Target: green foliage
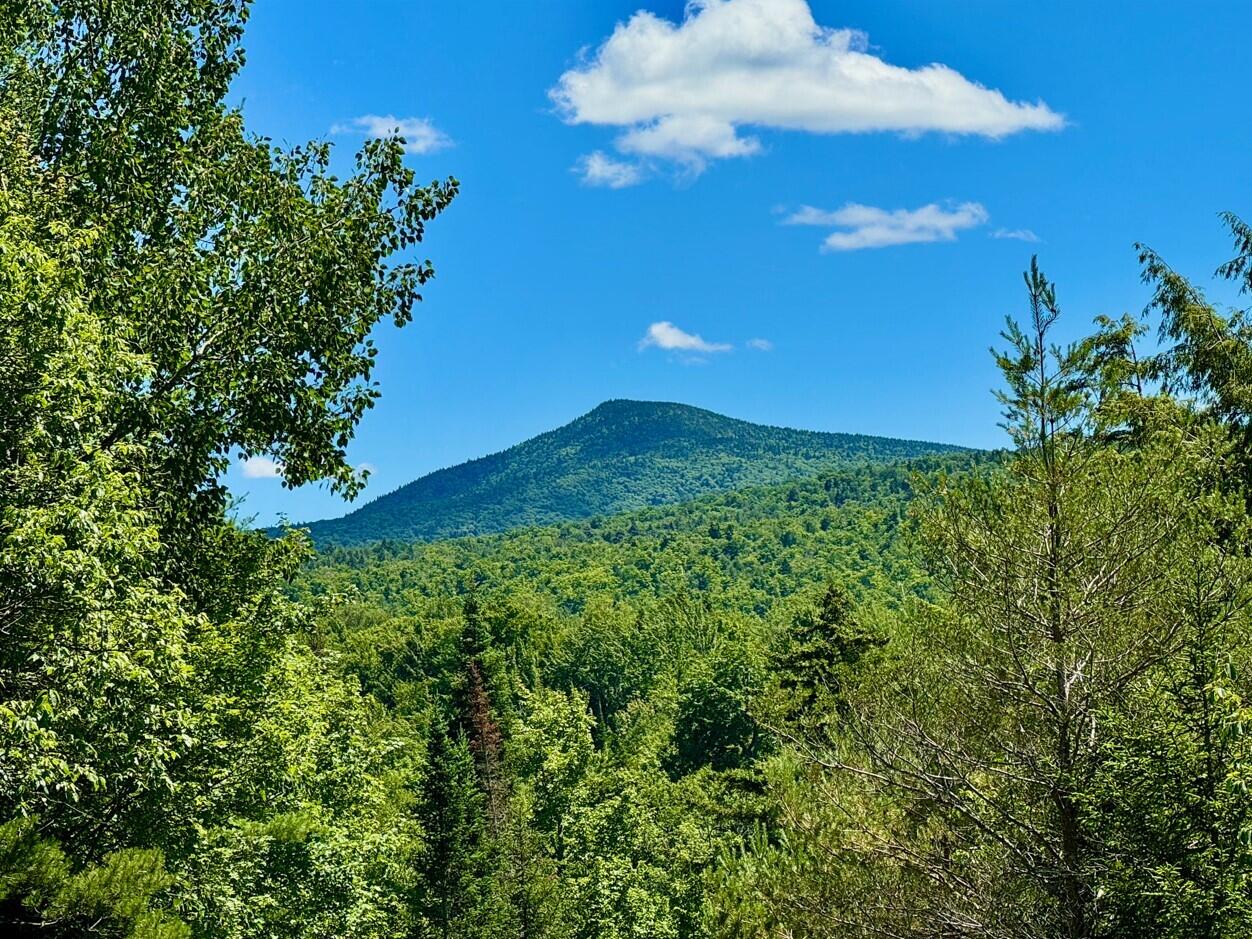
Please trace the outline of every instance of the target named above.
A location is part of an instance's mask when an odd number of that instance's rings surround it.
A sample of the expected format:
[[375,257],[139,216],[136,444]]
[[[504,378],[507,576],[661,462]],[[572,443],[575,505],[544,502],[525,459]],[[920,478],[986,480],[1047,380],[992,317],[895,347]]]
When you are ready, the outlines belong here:
[[[220,473],[234,455],[270,454],[290,485],[320,480],[349,495],[361,486],[343,453],[373,398],[371,330],[385,317],[403,325],[432,269],[409,254],[457,189],[455,181],[417,186],[398,139],[368,142],[347,178],[332,176],[324,144],[284,152],[248,134],[225,98],[242,58],[244,0],[14,0],[0,23],[0,511],[0,933],[22,937],[508,937],[690,939],[700,937],[1235,938],[1252,932],[1252,689],[1250,685],[1252,340],[1245,311],[1223,312],[1145,248],[1161,347],[1139,354],[1144,324],[1107,319],[1070,347],[1051,344],[1057,294],[1035,264],[1027,274],[1030,323],[1007,327],[1002,400],[1015,449],[1009,454],[754,426],[683,406],[616,402],[508,452],[430,476],[318,531],[321,555],[298,533],[274,539],[231,523]],[[1231,215],[1237,253],[1218,273],[1252,287],[1252,231]]]
[[12,929],[40,927],[40,935],[73,936],[88,932],[131,939],[181,939],[190,933],[186,926],[163,911],[151,908],[154,899],[170,887],[174,879],[165,871],[161,852],[153,850],[123,849],[109,853],[98,863],[73,872],[70,860],[57,842],[40,834],[37,818],[27,817],[0,824],[0,911]]
[[10,160],[33,178],[40,224],[93,233],[75,260],[89,303],[127,350],[137,353],[141,373],[129,376],[108,408],[99,447],[106,450],[124,442],[143,443],[165,492],[221,499],[213,483],[231,451],[273,454],[291,485],[324,478],[348,494],[361,483],[343,460],[346,441],[377,393],[369,383],[374,352],[367,333],[383,317],[406,323],[431,265],[392,258],[420,241],[426,224],[456,194],[456,181],[421,187],[403,164],[401,140],[367,142],[349,179],[340,181],[328,171],[329,148],[317,143],[285,153],[244,131],[241,114],[222,103],[244,56],[239,45],[249,5],[245,0],[128,0],[120,3],[16,1],[0,49],[0,110],[21,149]]
[[[798,683],[784,693],[803,697],[836,677],[846,691],[890,632],[894,615],[928,589],[907,536],[907,509],[917,478],[988,465],[995,457],[958,453],[893,463],[857,463],[808,478],[605,518],[455,541],[327,549],[306,568],[293,593],[307,602],[332,602],[321,640],[338,649],[344,667],[388,704],[401,722],[429,728],[429,770],[420,803],[429,846],[419,863],[417,894],[426,935],[699,936],[708,934],[708,878],[717,858],[775,816],[761,773],[780,745],[772,726],[782,660]],[[809,709],[820,712],[832,691],[822,690]],[[827,587],[836,571],[848,590]]]
[[550,598],[568,613],[589,610],[604,602],[692,593],[745,612],[764,613],[779,601],[835,577],[861,593],[878,592],[894,598],[922,590],[914,548],[903,535],[916,478],[944,471],[959,473],[997,459],[992,455],[960,453],[881,465],[861,464],[778,485],[710,495],[680,505],[649,508],[622,515],[467,539],[411,544],[384,542],[362,547],[323,549],[306,579],[302,594],[360,594],[396,612],[433,611],[445,599],[508,585],[514,599],[525,590]]
[[785,717],[803,724],[836,720],[845,714],[847,685],[866,664],[865,660],[886,644],[885,637],[867,629],[859,623],[853,598],[840,584],[828,585],[817,604],[797,613],[782,641],[775,666],[778,683],[787,694]]
[[288,484],[323,479],[349,494],[360,484],[343,457],[349,436],[374,397],[369,331],[383,316],[404,322],[431,268],[402,257],[455,192],[455,182],[417,187],[396,140],[369,142],[348,178],[332,177],[324,145],[284,153],[245,132],[239,114],[222,104],[240,59],[247,3],[192,0],[44,3],[7,3],[0,35],[0,356],[6,391],[0,406],[0,831],[4,831],[0,930],[6,934],[155,936],[389,935],[408,918],[412,860],[423,837],[406,795],[422,776],[420,740],[371,701],[311,642],[313,611],[288,600],[285,585],[309,553],[301,538],[272,541],[231,524],[220,474],[233,454],[269,453],[283,463]]
[[[1245,746],[1246,654],[1252,584],[1246,490],[1236,469],[1248,459],[1242,414],[1232,402],[1249,360],[1240,315],[1220,315],[1188,284],[1149,257],[1146,275],[1161,286],[1162,337],[1177,344],[1147,356],[1135,351],[1140,325],[1101,319],[1092,337],[1062,348],[1047,339],[1059,313],[1054,289],[1033,264],[1026,278],[1032,313],[1028,327],[1008,326],[1009,350],[997,357],[1007,379],[1002,399],[1016,447],[1001,469],[943,479],[923,503],[922,555],[931,588],[864,672],[842,682],[826,722],[783,724],[787,746],[763,766],[780,817],[724,856],[715,883],[713,923],[727,935],[758,936],[1233,937],[1249,930]],[[811,626],[792,640],[802,663],[813,646]]]

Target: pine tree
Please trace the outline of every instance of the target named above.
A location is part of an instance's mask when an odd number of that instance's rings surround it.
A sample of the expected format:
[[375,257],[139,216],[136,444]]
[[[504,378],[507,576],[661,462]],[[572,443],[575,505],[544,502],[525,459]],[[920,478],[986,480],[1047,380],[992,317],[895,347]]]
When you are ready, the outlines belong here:
[[420,814],[427,844],[423,853],[418,903],[422,924],[420,935],[445,939],[461,935],[461,922],[478,898],[482,879],[489,867],[490,848],[486,820],[485,802],[473,756],[464,738],[449,736],[447,730],[437,722],[428,742],[428,768],[422,791]]
[[816,604],[802,610],[791,622],[777,658],[777,668],[780,686],[793,693],[792,716],[801,719],[815,716],[824,721],[837,717],[847,707],[842,695],[842,687],[850,672],[857,669],[866,657],[886,645],[886,639],[862,626],[857,616],[851,594],[841,585],[829,582]]
[[1016,448],[1004,472],[986,472],[945,483],[935,494],[922,526],[937,601],[905,641],[911,656],[850,712],[842,743],[816,760],[844,779],[844,804],[861,806],[864,828],[846,847],[877,860],[876,876],[892,871],[894,902],[888,902],[882,885],[862,898],[862,927],[880,935],[1092,938],[1099,933],[1100,907],[1095,872],[1108,849],[1094,824],[1090,798],[1097,788],[1110,712],[1181,643],[1175,576],[1205,539],[1190,509],[1212,483],[1214,467],[1203,445],[1170,421],[1148,425],[1133,446],[1104,443],[1100,336],[1060,348],[1049,339],[1059,314],[1054,289],[1034,264],[1026,276],[1031,315],[1027,329],[1008,323],[1009,351],[996,355],[1007,384],[1001,398]]

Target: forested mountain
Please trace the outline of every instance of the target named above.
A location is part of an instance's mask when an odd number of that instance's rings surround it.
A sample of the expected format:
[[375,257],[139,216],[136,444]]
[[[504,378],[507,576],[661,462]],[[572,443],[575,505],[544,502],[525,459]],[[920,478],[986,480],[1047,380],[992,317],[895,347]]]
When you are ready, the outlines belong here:
[[928,485],[941,473],[959,473],[996,464],[1001,455],[971,451],[879,464],[866,463],[838,467],[809,478],[706,495],[688,502],[487,535],[426,542],[386,541],[322,549],[300,582],[303,595],[354,595],[398,613],[416,613],[428,601],[512,591],[520,584],[548,599],[554,608],[575,614],[601,598],[620,603],[681,593],[716,598],[717,605],[747,613],[764,613],[778,601],[835,578],[861,592],[891,591],[898,597],[921,590],[917,561],[904,535],[918,480]]
[[708,493],[805,477],[841,463],[889,461],[928,454],[960,451],[960,447],[854,434],[824,433],[758,425],[677,403],[612,400],[568,424],[493,455],[434,472],[366,504],[341,518],[306,525],[318,545],[350,545],[385,539],[408,541],[491,533],[529,525],[539,525],[684,501]]

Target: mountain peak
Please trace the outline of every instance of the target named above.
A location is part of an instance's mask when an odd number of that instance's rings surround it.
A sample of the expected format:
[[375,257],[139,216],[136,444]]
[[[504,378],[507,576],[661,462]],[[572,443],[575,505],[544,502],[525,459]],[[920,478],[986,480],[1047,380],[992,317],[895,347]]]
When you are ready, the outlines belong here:
[[734,420],[694,406],[675,402],[629,399],[618,399],[605,400],[572,423],[591,418],[610,419],[633,419],[637,418],[656,419],[691,417],[702,415],[728,420]]
[[688,500],[704,494],[808,476],[848,463],[889,461],[963,449],[952,446],[869,436],[796,430],[755,424],[676,402],[610,399],[569,423],[498,453],[426,475],[339,518],[307,525],[316,542],[330,544],[355,544],[385,539],[412,541],[495,532],[521,526],[557,522]]

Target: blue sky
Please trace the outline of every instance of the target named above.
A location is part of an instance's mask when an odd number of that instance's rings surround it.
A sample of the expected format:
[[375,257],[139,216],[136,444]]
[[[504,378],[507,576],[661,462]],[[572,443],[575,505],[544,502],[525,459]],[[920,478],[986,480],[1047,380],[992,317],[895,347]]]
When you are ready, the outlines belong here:
[[[365,500],[435,469],[507,447],[616,397],[683,401],[758,422],[990,446],[1002,444],[990,356],[1005,315],[1022,311],[1021,273],[1034,251],[1056,282],[1071,332],[1081,332],[1096,314],[1139,310],[1144,302],[1132,244],[1145,240],[1187,273],[1205,280],[1229,249],[1215,214],[1224,209],[1252,215],[1252,100],[1238,77],[1252,23],[1250,3],[1069,2],[716,0],[699,9],[660,0],[520,0],[467,3],[257,0],[247,36],[248,63],[234,90],[251,128],[283,145],[330,137],[347,160],[369,126],[405,122],[419,177],[460,177],[463,194],[429,230],[424,252],[439,271],[408,328],[379,327],[381,401],[359,428],[351,459],[374,467]],[[287,491],[256,467],[232,469],[228,481],[261,523],[339,515],[349,507],[321,488]]]

